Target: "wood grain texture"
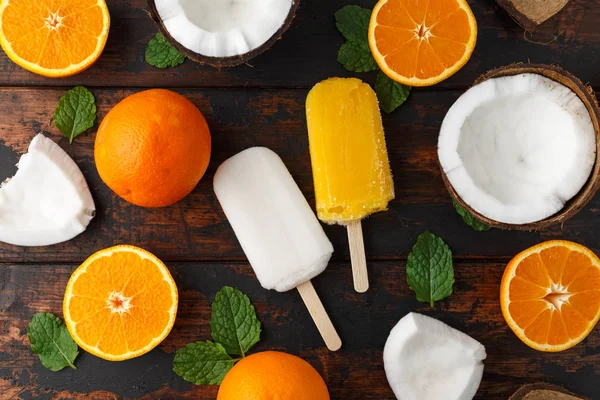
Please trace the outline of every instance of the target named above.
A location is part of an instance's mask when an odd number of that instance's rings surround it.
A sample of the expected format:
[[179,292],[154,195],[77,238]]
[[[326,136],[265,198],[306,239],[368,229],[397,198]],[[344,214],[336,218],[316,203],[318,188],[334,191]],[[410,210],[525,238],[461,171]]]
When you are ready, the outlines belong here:
[[[144,63],[145,46],[158,30],[146,12],[146,0],[107,0],[113,22],[104,54],[92,68],[77,76],[56,80],[36,76],[11,63],[0,51],[0,181],[14,174],[16,161],[39,131],[52,138],[73,157],[87,178],[99,212],[87,231],[68,243],[42,248],[23,248],[0,243],[0,399],[215,399],[217,388],[191,385],[175,375],[171,365],[174,352],[189,342],[209,339],[210,303],[222,285],[236,286],[252,298],[265,331],[255,350],[281,350],[304,357],[325,377],[333,400],[394,400],[382,367],[382,350],[389,331],[401,317],[414,310],[437,318],[483,342],[488,352],[484,379],[476,399],[505,400],[523,384],[548,381],[592,399],[599,399],[600,336],[596,327],[587,340],[570,350],[554,354],[538,353],[518,341],[501,316],[498,293],[505,262],[518,252],[541,241],[558,238],[580,242],[600,254],[600,196],[565,224],[538,232],[472,231],[454,210],[437,166],[436,144],[439,127],[448,108],[479,75],[495,67],[518,61],[559,64],[593,87],[600,88],[600,4],[593,0],[573,0],[555,17],[538,27],[535,34],[526,33],[494,0],[469,0],[478,22],[478,42],[471,60],[457,74],[435,87],[413,90],[407,103],[392,114],[383,117],[397,197],[386,211],[362,221],[371,285],[369,292],[360,295],[353,290],[346,229],[340,225],[324,227],[335,248],[333,263],[313,282],[345,346],[335,354],[327,350],[297,291],[278,293],[260,288],[212,191],[212,178],[220,162],[250,146],[268,146],[281,156],[311,205],[315,205],[303,103],[309,88],[329,76],[357,76],[372,84],[376,73],[355,74],[342,69],[335,57],[344,40],[335,27],[333,13],[348,2],[344,0],[302,0],[294,24],[270,50],[240,67],[219,70],[187,61],[180,67],[162,70]],[[146,87],[172,87],[195,103],[207,117],[213,137],[212,161],[205,177],[191,195],[172,207],[150,210],[132,206],[114,195],[100,180],[93,161],[94,128],[70,145],[50,122],[60,96],[79,83],[91,88],[97,99],[100,120],[121,99]],[[87,257],[101,248],[124,243],[146,248],[167,262],[179,287],[180,302],[176,326],[160,347],[140,358],[114,364],[84,353],[77,361],[78,370],[53,373],[43,368],[27,342],[26,328],[35,312],[50,311],[60,315],[65,285],[72,271]],[[428,229],[445,239],[454,253],[456,282],[453,295],[432,308],[416,301],[405,280],[405,259],[420,233]],[[372,8],[376,0],[357,0],[350,3]]]
[[390,330],[400,318],[412,310],[435,317],[472,336],[486,346],[487,354],[483,382],[476,399],[505,400],[524,383],[551,381],[584,396],[598,398],[596,365],[600,362],[600,336],[597,329],[582,343],[567,351],[554,354],[534,351],[519,341],[504,322],[499,306],[499,285],[504,265],[492,262],[457,263],[454,293],[431,309],[427,304],[417,302],[406,283],[404,263],[398,262],[377,262],[371,264],[371,290],[363,295],[352,291],[351,269],[347,264],[334,263],[313,282],[326,308],[333,311],[330,315],[345,345],[336,353],[328,352],[296,290],[280,293],[262,289],[247,264],[177,263],[168,265],[181,292],[178,317],[171,333],[158,349],[137,359],[118,363],[111,363],[83,353],[77,361],[78,370],[53,373],[43,368],[28,346],[25,329],[34,313],[45,310],[61,315],[62,297],[67,281],[76,265],[1,265],[0,277],[0,392],[20,394],[14,398],[83,398],[88,392],[99,399],[119,398],[214,399],[217,388],[192,385],[175,376],[171,367],[173,353],[188,342],[209,339],[210,304],[222,285],[232,285],[247,293],[255,306],[264,329],[261,341],[253,351],[272,349],[287,351],[307,359],[324,377],[334,400],[393,400],[393,395],[387,383],[382,364],[382,349]]
[[[244,255],[212,191],[212,176],[220,163],[241,150],[253,146],[268,146],[280,155],[309,201],[314,207],[314,193],[304,113],[305,90],[178,90],[199,107],[206,116],[212,133],[213,143],[212,159],[206,175],[191,195],[173,206],[160,209],[145,209],[133,206],[113,194],[100,180],[93,162],[93,144],[96,127],[76,139],[73,145],[60,136],[51,119],[58,100],[65,91],[50,89],[0,89],[0,180],[13,174],[18,155],[25,152],[31,139],[40,131],[57,141],[80,166],[88,182],[97,206],[97,215],[86,232],[69,242],[52,247],[26,248],[0,244],[0,261],[25,262],[80,262],[99,249],[123,243],[153,248],[159,258],[169,261],[186,260],[245,260]],[[383,116],[397,198],[390,203],[390,211],[376,214],[362,221],[367,258],[382,260],[404,258],[413,246],[417,236],[425,230],[431,230],[446,240],[457,258],[475,256],[509,258],[521,250],[542,240],[560,238],[577,241],[600,252],[600,227],[589,223],[600,215],[600,198],[596,197],[585,209],[564,224],[538,232],[510,232],[497,230],[476,232],[464,224],[454,209],[441,178],[437,162],[436,146],[438,130],[445,113],[458,96],[454,91],[428,92],[414,91],[406,104],[393,114]],[[97,99],[100,121],[112,106],[137,89],[93,89]],[[348,241],[345,226],[325,226],[326,231],[334,246],[334,260],[349,260]]]
[[[193,87],[310,87],[320,80],[333,76],[355,76],[336,62],[337,51],[344,41],[335,26],[333,14],[345,4],[358,4],[371,9],[376,0],[357,0],[350,3],[346,0],[302,1],[293,25],[269,51],[250,61],[250,65],[221,70],[187,61],[178,68],[162,70],[148,65],[144,60],[145,46],[158,30],[148,14],[146,0],[107,0],[112,22],[109,36],[104,53],[92,68],[76,76],[58,80],[49,80],[26,71],[13,63],[0,51],[0,86],[46,86],[50,85],[71,86],[84,83],[88,86]],[[469,0],[479,26],[478,42],[471,60],[457,74],[435,87],[464,88],[472,84],[476,77],[490,69],[513,62],[557,63],[561,65],[584,81],[600,87],[600,58],[589,56],[600,43],[600,37],[597,33],[597,22],[600,18],[600,7],[595,0],[573,0],[552,20],[552,24],[537,32],[534,41],[551,43],[544,46],[525,40],[524,30],[502,9],[492,0]],[[375,74],[361,74],[367,81],[374,82]]]

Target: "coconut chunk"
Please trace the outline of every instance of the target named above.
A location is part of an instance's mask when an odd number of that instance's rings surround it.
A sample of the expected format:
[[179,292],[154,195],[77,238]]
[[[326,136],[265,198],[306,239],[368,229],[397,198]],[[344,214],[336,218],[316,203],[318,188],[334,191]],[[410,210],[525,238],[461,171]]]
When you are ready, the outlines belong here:
[[75,162],[55,143],[39,133],[31,142],[27,153],[20,158],[17,172],[13,178],[6,180],[0,188],[0,241],[14,245],[27,246],[46,246],[70,240],[84,231],[95,214],[95,205],[84,177]]
[[156,10],[164,27],[174,40],[192,52],[211,57],[228,57],[245,54],[263,45],[283,26],[292,6],[292,0],[155,0]]
[[409,313],[399,321],[390,333],[385,345],[383,354],[385,371],[389,383],[397,399],[402,400],[469,400],[474,397],[481,381],[484,367],[482,362],[486,357],[485,347],[469,336],[435,319],[416,313]]
[[522,224],[540,221],[560,211],[568,200],[577,194],[586,183],[594,165],[596,150],[596,139],[592,120],[586,107],[576,93],[560,83],[537,74],[525,73],[517,75],[490,79],[474,86],[462,95],[449,110],[442,124],[438,144],[438,154],[441,165],[451,185],[464,202],[481,215],[501,223]]

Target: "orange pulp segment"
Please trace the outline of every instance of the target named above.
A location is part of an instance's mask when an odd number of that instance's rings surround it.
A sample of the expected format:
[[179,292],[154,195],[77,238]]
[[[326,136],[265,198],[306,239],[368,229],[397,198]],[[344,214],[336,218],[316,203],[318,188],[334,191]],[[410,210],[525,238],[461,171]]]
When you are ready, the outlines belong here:
[[13,62],[30,71],[48,77],[63,77],[73,75],[86,69],[94,63],[100,55],[105,45],[108,36],[110,21],[108,9],[104,0],[0,0],[0,45]]
[[153,349],[168,335],[175,321],[178,302],[178,294],[176,286],[168,270],[160,260],[147,251],[131,246],[117,246],[97,252],[76,269],[69,280],[64,298],[63,309],[66,324],[74,340],[85,350],[101,358],[113,361],[119,361],[139,356]]
[[516,335],[525,343],[536,350],[554,352],[568,349],[580,342],[590,333],[600,318],[600,260],[592,251],[581,245],[567,241],[555,240],[545,242],[521,252],[508,264],[502,280],[500,297],[502,312],[508,324]]
[[477,32],[476,20],[466,0],[380,0],[373,10],[369,26],[369,42],[372,53],[378,65],[387,76],[396,81],[409,86],[430,86],[447,78],[456,72],[468,61],[475,47]]

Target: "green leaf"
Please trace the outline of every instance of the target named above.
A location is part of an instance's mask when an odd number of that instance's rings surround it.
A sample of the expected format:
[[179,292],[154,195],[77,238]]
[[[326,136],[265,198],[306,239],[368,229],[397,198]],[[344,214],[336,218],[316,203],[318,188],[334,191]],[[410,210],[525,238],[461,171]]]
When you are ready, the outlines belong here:
[[408,257],[407,268],[407,280],[410,287],[416,294],[417,300],[428,303],[433,307],[435,302],[443,299],[452,294],[452,288],[455,281],[452,259],[452,254],[445,242],[440,238],[430,232],[423,232],[418,238],[416,243]]
[[165,68],[178,66],[185,61],[186,57],[171,45],[161,33],[157,33],[155,37],[150,40],[146,48],[145,59],[150,65],[160,68]]
[[382,110],[389,114],[406,101],[410,93],[411,87],[395,82],[382,72],[380,71],[377,76],[375,84],[375,90]]
[[37,313],[33,318],[27,329],[29,339],[33,352],[39,355],[41,361],[44,366],[52,371],[57,371],[61,370],[67,366],[76,369],[74,362],[78,354],[78,347],[71,337],[66,327],[59,318],[50,313]]
[[368,45],[368,29],[372,10],[355,5],[346,5],[335,13],[336,25],[338,29],[347,40],[351,41],[360,42]]
[[339,10],[335,13],[336,25],[343,35],[348,41],[341,46],[338,52],[337,60],[347,69],[354,72],[369,72],[379,68],[371,53],[368,41],[368,27],[371,14],[371,10],[354,5],[348,5]]
[[220,344],[208,341],[192,343],[177,351],[173,363],[173,369],[177,375],[188,381],[198,385],[217,385],[221,383],[225,375],[234,365],[237,360],[231,358]]
[[228,354],[234,354],[244,357],[246,352],[255,344],[260,340],[261,325],[257,318],[255,309],[246,295],[233,287],[225,286],[218,292],[212,305],[212,317],[210,323],[212,333],[212,337],[224,347]]
[[93,126],[96,119],[96,107],[94,95],[89,90],[82,86],[77,86],[69,91],[60,99],[54,115],[54,121],[56,126],[63,134],[72,143],[75,137],[84,132]]
[[462,217],[463,221],[473,229],[479,232],[484,231],[488,231],[492,227],[484,223],[476,218],[468,212],[457,202],[453,199],[453,204],[458,214]]
[[218,292],[212,306],[212,318],[210,322],[213,337],[216,342],[209,341],[192,343],[177,351],[173,363],[174,370],[179,376],[188,381],[197,384],[216,385],[220,384],[226,374],[240,358],[233,359],[229,354],[237,354],[243,357],[245,353],[260,339],[261,326],[256,316],[255,310],[247,296],[235,288],[225,286]]
[[355,72],[369,72],[378,69],[378,66],[371,53],[369,46],[358,42],[348,41],[342,45],[339,50],[337,59],[347,70]]

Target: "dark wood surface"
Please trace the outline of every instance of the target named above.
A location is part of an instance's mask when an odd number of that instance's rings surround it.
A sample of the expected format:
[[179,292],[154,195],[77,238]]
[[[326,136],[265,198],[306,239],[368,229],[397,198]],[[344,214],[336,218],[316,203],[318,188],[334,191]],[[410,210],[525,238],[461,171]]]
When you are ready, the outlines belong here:
[[[566,352],[551,354],[532,351],[514,336],[502,318],[498,297],[500,280],[507,261],[519,251],[543,240],[562,238],[577,241],[600,253],[600,197],[596,197],[584,210],[563,225],[538,232],[472,231],[455,212],[438,171],[435,145],[440,124],[449,106],[482,72],[514,61],[558,63],[598,90],[600,86],[600,4],[593,0],[572,0],[564,10],[534,33],[525,33],[493,0],[469,0],[479,24],[478,44],[472,59],[457,75],[434,87],[413,90],[407,104],[383,118],[397,195],[388,212],[374,215],[363,223],[372,287],[365,295],[352,291],[346,231],[337,225],[324,227],[335,248],[334,262],[314,282],[345,344],[338,353],[327,352],[296,291],[281,294],[260,288],[212,192],[212,177],[220,162],[243,149],[257,145],[269,146],[283,158],[311,205],[314,201],[303,104],[309,87],[328,76],[358,76],[371,83],[375,74],[349,74],[336,61],[336,52],[343,39],[333,24],[333,13],[344,4],[353,3],[371,7],[375,1],[303,0],[294,26],[267,52],[246,65],[221,71],[189,62],[175,69],[158,70],[143,61],[145,45],[157,30],[145,11],[144,0],[108,1],[113,23],[105,52],[93,67],[80,75],[62,80],[49,80],[20,69],[0,53],[0,180],[15,173],[17,161],[35,134],[42,132],[59,143],[77,162],[89,182],[99,213],[86,232],[68,243],[42,248],[21,248],[0,243],[0,399],[110,399],[114,398],[215,399],[217,388],[190,385],[172,373],[172,353],[190,341],[209,339],[208,313],[216,291],[224,285],[236,286],[248,294],[256,306],[265,331],[256,351],[270,349],[287,351],[307,359],[324,376],[334,400],[394,399],[383,372],[382,349],[390,329],[409,310],[434,316],[483,342],[488,352],[484,377],[477,399],[507,399],[521,384],[548,381],[594,399],[600,399],[600,337],[596,328],[585,342]],[[100,119],[123,97],[147,87],[170,87],[191,99],[207,117],[213,137],[212,160],[206,176],[191,195],[173,207],[151,210],[131,206],[112,193],[100,180],[93,163],[94,128],[69,145],[50,121],[61,94],[78,83],[95,92]],[[161,346],[143,357],[114,364],[83,353],[77,361],[78,370],[54,373],[45,369],[29,348],[25,330],[34,313],[46,310],[61,315],[62,295],[71,272],[91,253],[114,244],[134,244],[154,252],[168,264],[180,289],[181,299],[175,328]],[[405,280],[405,260],[419,233],[428,229],[443,237],[453,250],[457,282],[453,295],[432,308],[416,301]]]

